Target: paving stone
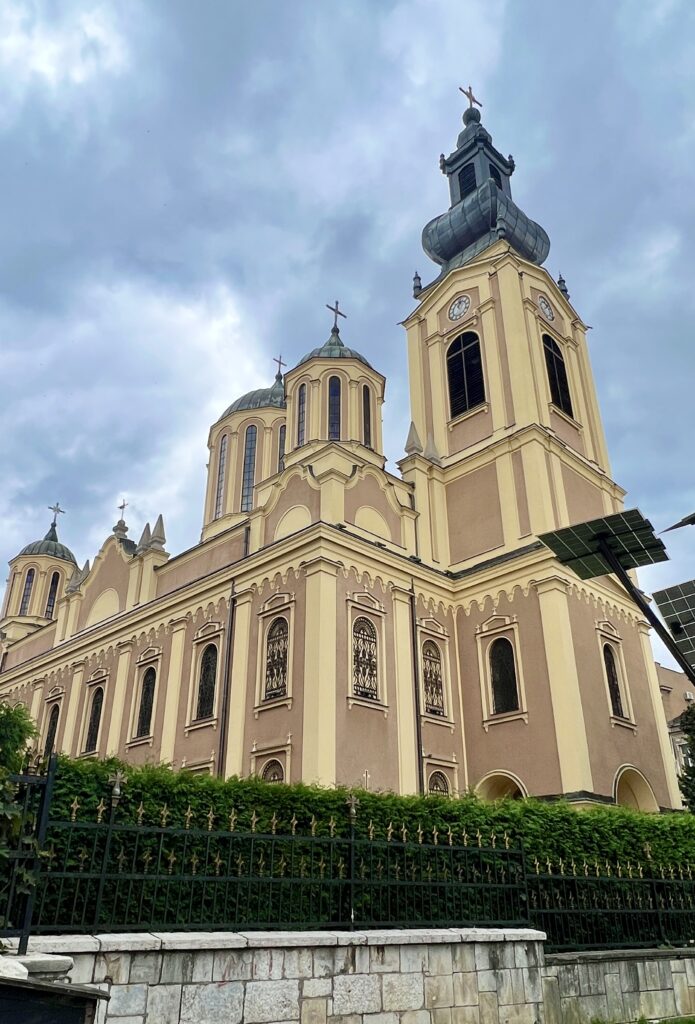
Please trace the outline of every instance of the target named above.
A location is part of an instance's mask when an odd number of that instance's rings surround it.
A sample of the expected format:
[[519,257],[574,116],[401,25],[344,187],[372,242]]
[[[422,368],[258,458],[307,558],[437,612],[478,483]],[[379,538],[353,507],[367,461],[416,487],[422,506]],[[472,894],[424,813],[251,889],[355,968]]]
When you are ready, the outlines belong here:
[[[137,1015],[133,1016],[111,1018],[114,1024],[144,1024],[145,1018],[143,1015]],[[101,1024],[100,1023],[97,1019],[97,1024]]]
[[693,1012],[693,1005],[692,994],[694,990],[689,987],[687,983],[687,977],[685,973],[675,973],[672,975],[673,981],[673,987],[677,1013],[681,1015],[691,1015]]
[[558,979],[555,977],[545,977],[542,981],[545,1024],[563,1024],[562,1019],[562,1011]]
[[153,985],[148,988],[147,1001],[147,1014],[149,1020],[158,1024],[179,1024],[182,994],[182,985]]
[[607,1014],[609,1020],[623,1020],[624,1010],[623,1000],[619,974],[605,974],[605,985],[607,1005]]
[[109,1017],[141,1014],[145,1012],[147,996],[147,985],[143,984],[113,985],[110,990],[110,1000],[108,1006],[108,1013]]
[[541,969],[537,967],[530,967],[522,970],[524,993],[524,1002],[541,1003],[543,999],[542,986],[542,976]]
[[128,953],[116,952],[112,953],[98,954],[95,961],[93,980],[98,983],[110,979],[114,985],[128,984],[131,958]]
[[454,1001],[453,996],[453,980],[452,976],[439,976],[435,977],[425,977],[424,984],[425,1008],[445,1008],[453,1006]]
[[332,978],[309,978],[303,981],[302,988],[302,996],[306,998],[321,997],[327,997],[331,995],[332,991]]
[[522,969],[515,968],[513,969],[506,969],[495,972],[497,979],[497,988],[498,1002],[500,1006],[504,1005],[507,1006],[525,1003],[524,977],[524,973]]
[[319,948],[313,950],[313,973],[314,977],[332,977],[334,972],[334,958],[333,949],[327,949]]
[[244,1009],[244,1024],[262,1024],[266,1022],[282,1021],[298,1019],[300,1015],[299,1006],[299,982],[295,980],[272,980],[268,981],[252,981],[247,983],[245,988]]
[[452,1014],[451,1008],[432,1009],[432,1018],[433,1024],[451,1024]]
[[[217,982],[208,984],[185,984],[182,991],[180,1024],[231,1024],[241,1024],[244,1002],[244,988],[240,982]],[[272,1020],[278,1019],[272,1016]]]
[[477,972],[477,981],[479,992],[496,992],[497,988],[497,981],[498,975],[496,971],[490,970],[482,970]]
[[480,1011],[478,1005],[474,1006],[455,1006],[451,1011],[451,1015],[452,1024],[479,1024],[480,1020]]
[[475,952],[475,945],[471,943],[460,943],[452,947],[452,959],[453,971],[464,973],[476,971]]
[[637,967],[637,963],[634,961],[627,960],[619,962],[619,971],[621,982],[621,988],[623,993],[630,992],[637,992],[640,988],[640,979]]
[[660,1018],[664,1018],[676,1015],[675,993],[673,989],[666,990],[650,990],[640,993],[641,1014],[650,1019]]
[[415,973],[395,974],[386,974],[382,976],[383,1008],[387,1011],[406,1011],[417,1010],[423,1007],[424,999],[423,976]]
[[162,954],[158,951],[140,952],[133,956],[131,962],[129,980],[130,983],[144,983],[157,984],[160,978],[162,959]]
[[265,980],[280,980],[283,976],[284,954],[282,950],[276,949],[257,949],[253,951],[252,972],[252,976],[254,980],[264,981]]
[[688,957],[683,960],[684,961],[689,986],[695,986],[695,958]]
[[301,1024],[326,1024],[327,1016],[327,1002],[325,998],[315,998],[311,999],[304,999],[301,1005]]
[[207,982],[212,980],[212,976],[214,957],[214,951],[204,951],[206,952],[195,953],[193,959],[192,982]]
[[580,991],[581,995],[605,995],[605,977],[603,963],[584,963],[579,965],[579,975]]
[[400,969],[402,973],[417,972],[424,973],[428,967],[428,963],[429,947],[423,944],[417,944],[400,947]]
[[345,1014],[353,1014],[374,1013],[382,1010],[381,995],[381,976],[372,976],[364,974],[356,975],[347,974],[335,976],[333,984],[333,1012],[338,1015]]
[[95,960],[95,955],[90,953],[76,954],[73,958],[73,966],[69,974],[69,979],[72,984],[86,984],[91,983],[93,979]]
[[661,981],[658,962],[653,960],[637,961],[637,969],[639,981],[639,987],[641,991],[650,990],[658,990],[661,986]]
[[453,974],[454,1006],[477,1006],[479,1002],[477,976],[475,972],[466,972]]
[[481,992],[479,996],[479,1014],[480,1024],[499,1024],[499,1010],[496,993],[492,992]]
[[303,978],[311,978],[313,973],[313,959],[311,950],[307,949],[292,949],[284,951],[283,972],[284,979]]
[[[563,965],[560,968],[558,976],[559,988],[561,998],[579,996],[580,992],[578,965]],[[635,971],[635,980],[637,980],[636,969]]]
[[536,942],[530,943],[524,943],[520,942],[515,944],[514,950],[515,966],[520,968],[531,967],[539,967],[542,962],[543,957],[542,952],[542,945]]
[[453,968],[452,950],[450,946],[446,945],[433,947],[429,950],[428,961],[428,973],[431,975],[451,975]]
[[535,1024],[538,1012],[535,1004],[523,1004],[500,1006],[499,1011],[499,1020],[500,1024]]
[[191,983],[193,979],[193,974],[194,954],[190,951],[184,952],[166,952],[162,958],[162,964],[160,978],[162,984],[170,983],[177,984]]
[[363,1024],[399,1024],[399,1019],[400,1015],[394,1012],[384,1012],[380,1013],[363,1015]]
[[400,1015],[401,1024],[431,1024],[431,1018],[428,1010],[420,1009],[422,1010],[407,1011]]
[[156,934],[144,932],[136,932],[134,933],[107,933],[96,935],[99,952],[126,952],[130,954],[143,951],[161,949],[161,940]]
[[250,980],[252,975],[252,953],[247,950],[223,950],[214,952],[212,981],[221,981]]
[[605,1021],[608,1015],[607,1010],[607,1000],[605,995],[597,995],[592,995],[580,996],[577,1001],[582,1021],[590,1021],[597,1017]]
[[330,1014],[328,1019],[331,1024],[362,1024],[363,1019],[361,1015],[346,1015],[330,1016]]
[[369,958],[369,969],[370,973],[377,973],[398,972],[400,968],[400,948],[392,946],[379,945],[368,948]]

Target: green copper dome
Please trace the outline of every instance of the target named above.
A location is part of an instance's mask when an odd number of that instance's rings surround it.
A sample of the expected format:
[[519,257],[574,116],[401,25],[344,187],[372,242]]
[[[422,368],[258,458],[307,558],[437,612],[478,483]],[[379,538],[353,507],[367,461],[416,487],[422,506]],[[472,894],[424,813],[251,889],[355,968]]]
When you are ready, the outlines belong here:
[[58,541],[55,524],[51,524],[48,532],[42,540],[33,542],[24,547],[17,557],[33,555],[42,555],[60,559],[76,564],[76,559],[72,552],[64,545]]
[[340,338],[338,326],[334,326],[331,331],[331,335],[324,345],[314,349],[303,357],[297,364],[298,366],[314,358],[323,358],[332,359],[351,358],[359,361],[371,368],[371,365],[366,358],[354,349],[345,346]]
[[245,394],[236,400],[228,407],[219,419],[223,419],[232,413],[240,411],[264,408],[286,408],[284,386],[282,377],[279,372],[276,376],[274,384],[269,388],[256,389]]

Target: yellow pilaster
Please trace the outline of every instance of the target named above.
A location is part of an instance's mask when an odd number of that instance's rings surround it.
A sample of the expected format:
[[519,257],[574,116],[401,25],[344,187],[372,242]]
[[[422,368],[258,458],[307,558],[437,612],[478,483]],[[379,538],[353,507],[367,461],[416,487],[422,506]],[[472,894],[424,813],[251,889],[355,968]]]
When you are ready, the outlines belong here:
[[411,625],[410,596],[408,592],[394,588],[393,594],[394,635],[396,668],[395,681],[399,776],[399,793],[404,794],[416,794],[418,789],[417,759],[423,755],[417,748],[416,717],[415,712]]
[[81,752],[76,748],[79,741],[79,731],[77,727],[77,717],[85,669],[85,662],[73,663],[74,670],[68,695],[66,716],[62,747],[64,753],[74,756]]
[[677,778],[674,755],[669,739],[665,713],[650,641],[649,628],[648,624],[643,621],[638,626],[646,672],[648,689],[661,756],[663,763],[670,806],[676,809],[682,809],[683,805]]
[[349,397],[348,420],[346,432],[346,436],[348,440],[353,440],[362,441],[361,420],[360,422],[358,399],[359,399],[358,382],[351,379],[349,382]]
[[336,674],[337,568],[337,564],[320,556],[306,565],[306,606],[304,687],[302,753],[302,778],[304,782],[332,786],[336,781]]
[[183,659],[185,643],[187,619],[183,617],[173,621],[170,625],[171,635],[171,642],[166,694],[160,751],[160,761],[165,764],[173,762],[177,732],[177,725],[180,713]]
[[548,475],[544,449],[539,442],[530,442],[523,445],[521,449],[523,467],[526,483],[531,533],[538,535],[556,528],[555,517],[553,509],[550,489],[551,485]]
[[30,712],[32,720],[41,728],[40,718],[41,710],[41,699],[44,689],[44,685],[45,681],[42,678],[41,680],[34,682],[32,686],[32,698]]
[[493,300],[488,300],[481,304],[480,311],[486,344],[484,350],[487,389],[494,431],[503,430],[506,426],[506,416],[501,364],[499,348],[500,340],[497,335],[495,320],[495,309]]
[[[428,350],[432,407],[434,411],[432,429],[434,442],[440,457],[448,455],[449,451],[449,443],[447,431],[447,424],[449,413],[449,402],[445,377],[445,352],[443,339],[439,338],[430,345]],[[423,445],[427,444],[427,435],[421,438]]]
[[244,732],[248,679],[248,668],[251,633],[252,591],[237,593],[232,641],[232,661],[228,710],[227,746],[224,769],[225,778],[234,775],[245,775],[247,766],[245,762],[244,747]]
[[308,415],[305,421],[305,442],[320,438],[321,434],[321,413],[320,390],[320,382],[317,380],[312,380],[309,385],[310,391],[309,395],[307,396],[309,404]]
[[500,306],[506,337],[512,340],[508,347],[508,359],[516,422],[523,424],[537,421],[540,413],[534,388],[532,384],[532,370],[527,339],[528,331],[518,270],[514,264],[510,262],[499,266],[498,277],[500,289]]
[[127,682],[133,643],[129,640],[117,644],[118,658],[112,695],[111,710],[107,741],[106,756],[117,756],[119,752],[120,735],[126,701]]
[[272,444],[272,431],[271,427],[266,425],[263,429],[263,450],[260,480],[264,480],[273,475],[274,469],[272,466],[273,445]]
[[513,546],[518,542],[521,530],[519,523],[518,504],[515,485],[511,451],[500,454],[496,462],[496,467],[502,519],[504,543],[507,546]]

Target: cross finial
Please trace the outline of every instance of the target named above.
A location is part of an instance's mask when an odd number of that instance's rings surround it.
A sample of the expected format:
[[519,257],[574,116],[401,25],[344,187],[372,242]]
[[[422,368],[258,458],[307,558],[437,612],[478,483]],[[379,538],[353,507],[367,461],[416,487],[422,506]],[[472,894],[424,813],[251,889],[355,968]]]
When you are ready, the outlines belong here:
[[124,517],[125,508],[129,506],[123,497],[121,504],[117,507],[120,513],[120,517],[122,521]]
[[327,303],[326,306],[330,311],[334,313],[334,329],[337,330],[338,328],[338,315],[344,318],[348,318],[346,314],[339,310],[339,305],[338,300],[335,300],[335,306],[331,306]]
[[52,525],[56,526],[57,522],[57,518],[58,514],[64,514],[66,510],[61,509],[58,501],[54,506],[49,506],[49,511],[53,511],[53,518]]
[[288,365],[282,360],[282,356],[280,353],[279,357],[275,357],[273,360],[278,364],[277,376],[282,376],[282,367]]
[[460,91],[468,98],[469,104],[469,108],[472,108],[474,104],[481,108],[482,108],[482,103],[477,100],[474,95],[472,90],[472,86],[469,84],[467,91],[463,87],[459,87],[459,91]]

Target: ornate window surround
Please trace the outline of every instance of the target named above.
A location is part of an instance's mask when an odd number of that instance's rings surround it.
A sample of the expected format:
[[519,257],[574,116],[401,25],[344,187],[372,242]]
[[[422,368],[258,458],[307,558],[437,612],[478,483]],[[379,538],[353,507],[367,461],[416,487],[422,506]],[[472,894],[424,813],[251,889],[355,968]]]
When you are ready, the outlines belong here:
[[[453,696],[451,686],[452,673],[451,668],[450,641],[449,634],[441,624],[432,618],[417,619],[418,648],[420,661],[418,668],[420,682],[421,716],[423,722],[439,726],[444,726],[453,734],[455,725],[452,709],[453,705]],[[444,699],[444,715],[440,716],[425,712],[425,703],[423,651],[425,644],[428,640],[434,642],[440,650]]]
[[[224,640],[225,630],[223,624],[215,620],[206,620],[203,624],[195,633],[192,640],[189,679],[189,690],[186,722],[184,726],[184,733],[187,737],[191,731],[208,728],[217,729],[220,692],[220,679],[224,654]],[[202,656],[208,643],[214,643],[218,648],[213,713],[211,717],[200,720],[196,720],[195,716],[197,707],[199,680]]]
[[[160,686],[162,655],[162,648],[158,646],[149,646],[135,661],[135,682],[131,704],[128,728],[128,738],[125,746],[127,750],[137,746],[147,746],[152,747],[154,737],[153,728],[156,718],[157,704]],[[150,731],[148,735],[139,737],[135,736],[137,726],[144,676],[148,668],[154,668],[156,675]]]
[[[97,668],[83,684],[84,692],[82,703],[79,712],[81,719],[79,731],[79,740],[76,757],[80,759],[98,758],[99,744],[103,734],[105,711],[109,694],[109,672],[103,668]],[[99,686],[103,688],[104,698],[97,739],[96,750],[90,752],[84,750],[89,724],[94,689]]]
[[[616,628],[607,620],[596,621],[596,630],[601,670],[605,691],[608,714],[613,728],[618,727],[626,728],[636,734],[637,730],[629,685],[622,640]],[[622,718],[613,714],[610,692],[605,664],[603,649],[606,643],[612,648],[618,674],[618,680],[625,716]]]
[[[44,745],[47,738],[47,732],[50,720],[50,715],[54,706],[59,706],[58,729],[60,729],[63,715],[63,706],[65,694],[65,687],[61,684],[52,687],[44,698],[42,719],[40,731],[40,735],[42,746]],[[57,731],[55,739],[53,750],[57,750]]]
[[460,792],[459,783],[459,765],[454,755],[451,759],[428,754],[423,756],[423,765],[426,784],[426,791],[425,795],[429,795],[429,780],[431,775],[436,771],[442,772],[446,777],[449,783],[450,788],[448,794],[450,798],[458,797]]
[[[381,711],[386,719],[388,716],[389,706],[388,701],[386,663],[385,623],[386,615],[384,606],[375,598],[365,592],[348,593],[346,603],[347,647],[347,704],[350,709],[356,705]],[[352,688],[353,676],[353,626],[356,619],[362,617],[369,619],[376,629],[377,643],[377,699],[372,699],[355,695]]]
[[[506,616],[495,614],[476,628],[476,639],[481,697],[483,713],[483,726],[486,732],[491,725],[517,720],[521,720],[528,724],[528,713],[523,668],[520,650],[518,622],[516,616]],[[514,654],[517,688],[519,699],[519,710],[500,714],[494,714],[494,707],[490,661],[490,648],[494,640],[501,637],[507,638],[512,645]]]
[[292,734],[288,733],[285,743],[265,743],[260,745],[254,740],[250,756],[250,773],[260,779],[265,764],[271,760],[278,760],[284,771],[284,784],[291,778],[292,740]]
[[[584,430],[583,423],[577,418],[580,394],[578,383],[574,378],[574,368],[570,366],[569,353],[575,351],[577,347],[575,340],[561,335],[559,331],[553,329],[549,323],[543,319],[541,312],[536,307],[535,312],[539,330],[539,348],[542,361],[544,384],[542,384],[547,400],[548,409],[571,425],[582,434]],[[564,362],[572,408],[572,415],[570,415],[552,401],[551,388],[547,369],[545,351],[544,334],[551,338],[559,348]]]
[[[256,663],[257,667],[254,712],[254,717],[258,718],[259,714],[272,708],[284,707],[291,709],[293,701],[293,675],[295,610],[296,600],[293,594],[279,592],[266,600],[257,615],[258,626]],[[287,692],[285,697],[264,700],[264,690],[267,648],[266,642],[268,631],[274,619],[282,616],[288,621],[288,637]]]

